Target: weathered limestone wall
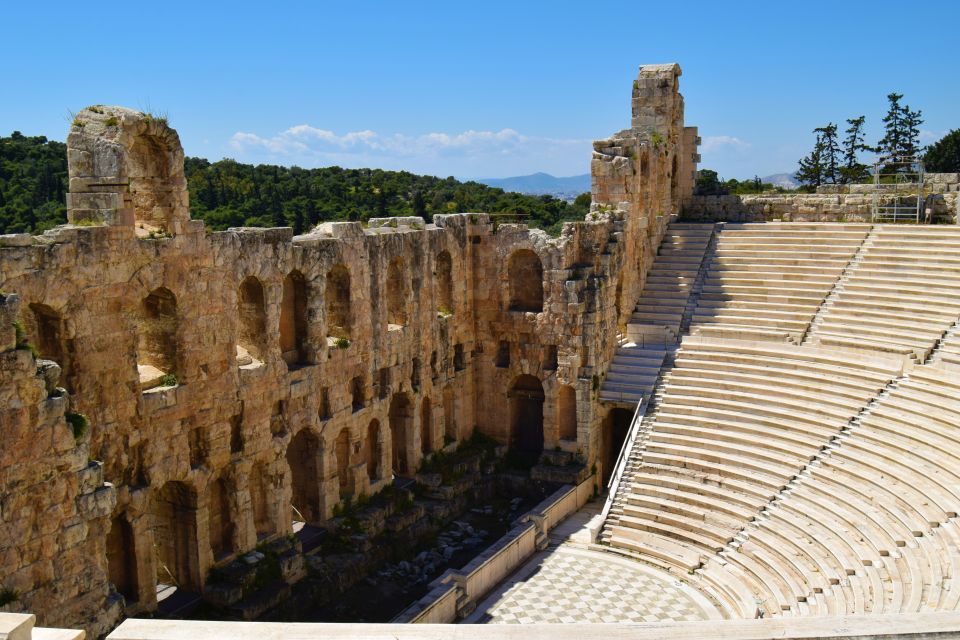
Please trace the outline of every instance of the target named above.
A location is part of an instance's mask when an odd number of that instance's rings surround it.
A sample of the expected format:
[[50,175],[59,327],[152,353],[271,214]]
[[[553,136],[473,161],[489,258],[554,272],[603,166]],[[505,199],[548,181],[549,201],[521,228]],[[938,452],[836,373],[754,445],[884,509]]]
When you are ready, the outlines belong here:
[[[742,222],[754,222],[776,220],[803,222],[871,222],[872,203],[876,189],[872,184],[856,185],[827,185],[819,187],[814,194],[729,195],[725,196],[690,196],[682,201],[682,217],[686,220],[708,222],[719,221]],[[929,195],[926,205],[931,208],[934,220],[945,222],[957,222],[960,216],[960,174],[927,174],[925,185]]]
[[16,592],[16,600],[0,610],[42,611],[45,624],[55,626],[83,625],[96,633],[104,633],[120,620],[122,601],[110,595],[105,558],[105,542],[110,516],[117,501],[114,487],[103,483],[100,463],[88,461],[89,437],[76,438],[64,416],[72,401],[57,385],[60,370],[51,363],[38,362],[28,348],[18,347],[13,324],[20,311],[20,301],[14,294],[0,294],[0,489],[0,564],[2,588]]
[[[102,461],[102,478],[112,484],[109,510],[85,516],[90,546],[78,561],[95,597],[70,610],[71,596],[52,591],[22,603],[45,623],[80,624],[106,610],[102,602],[112,588],[124,596],[127,613],[154,609],[157,582],[173,582],[191,591],[202,591],[209,568],[271,537],[290,534],[293,519],[322,524],[344,498],[375,493],[398,476],[413,476],[425,456],[481,431],[524,454],[565,454],[579,480],[601,459],[600,423],[607,411],[596,402],[596,377],[606,369],[668,221],[689,191],[697,158],[695,129],[684,128],[678,65],[643,66],[634,87],[632,128],[595,144],[593,163],[594,208],[586,222],[567,224],[558,239],[520,225],[494,225],[486,214],[437,215],[432,225],[416,217],[326,224],[295,238],[289,229],[238,229],[208,234],[200,221],[190,220],[179,138],[163,121],[128,109],[95,106],[81,111],[68,137],[70,184],[67,225],[40,236],[0,236],[0,288],[21,296],[20,318],[41,354],[61,364],[72,408],[89,416],[92,430],[70,473],[87,473],[86,456]],[[16,456],[25,473],[43,474],[66,464],[19,440],[4,441],[3,454]],[[3,534],[4,565],[27,592],[37,583],[20,539]],[[40,411],[17,414],[21,430],[48,431],[55,414]],[[0,475],[0,495],[23,499],[19,477]],[[3,526],[13,533],[23,526],[21,513],[3,507]],[[0,393],[24,394],[21,378],[3,380]],[[64,492],[51,492],[46,499],[63,507]],[[62,520],[51,518],[52,535],[61,535]],[[70,546],[52,539],[53,553]],[[111,624],[108,610],[98,623]]]

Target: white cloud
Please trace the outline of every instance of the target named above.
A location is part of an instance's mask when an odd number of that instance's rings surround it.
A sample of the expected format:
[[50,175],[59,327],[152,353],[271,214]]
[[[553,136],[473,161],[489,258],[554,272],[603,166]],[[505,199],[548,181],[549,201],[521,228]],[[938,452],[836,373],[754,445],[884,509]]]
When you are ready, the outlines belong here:
[[702,152],[707,153],[726,151],[745,151],[751,148],[751,144],[733,136],[721,135],[717,136],[703,136],[700,148]]
[[920,143],[929,143],[934,142],[938,140],[943,137],[944,133],[940,133],[928,130],[920,129],[918,136]]
[[240,130],[229,139],[230,148],[244,159],[298,164],[306,166],[320,166],[336,164],[349,167],[370,167],[393,168],[440,175],[466,175],[474,177],[492,177],[545,171],[561,175],[579,174],[588,171],[591,148],[590,140],[528,136],[508,127],[495,132],[469,130],[459,133],[432,132],[418,135],[397,133],[385,135],[368,129],[340,134],[306,124],[300,124],[268,137]]

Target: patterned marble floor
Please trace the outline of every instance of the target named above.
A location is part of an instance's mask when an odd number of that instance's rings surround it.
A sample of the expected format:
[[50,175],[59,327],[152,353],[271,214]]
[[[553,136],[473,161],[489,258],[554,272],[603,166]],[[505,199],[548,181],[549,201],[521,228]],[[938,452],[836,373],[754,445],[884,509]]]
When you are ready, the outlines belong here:
[[554,545],[536,555],[489,595],[464,622],[487,624],[588,623],[718,620],[722,617],[715,607],[700,593],[685,583],[657,569],[608,552],[587,548],[576,524],[578,520],[575,515],[561,535],[553,539]]

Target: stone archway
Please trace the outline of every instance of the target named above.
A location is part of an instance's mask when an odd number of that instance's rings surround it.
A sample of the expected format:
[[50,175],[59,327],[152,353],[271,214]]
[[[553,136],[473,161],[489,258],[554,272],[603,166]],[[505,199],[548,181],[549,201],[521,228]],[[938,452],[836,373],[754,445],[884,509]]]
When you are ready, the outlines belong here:
[[189,591],[199,591],[201,584],[199,565],[197,513],[197,492],[183,481],[169,481],[154,495],[150,513],[156,558],[156,579],[158,584],[171,584]]
[[137,546],[133,530],[125,514],[119,514],[113,518],[110,530],[107,536],[106,549],[110,582],[114,584],[128,605],[139,600],[139,578],[137,570]]
[[511,415],[511,449],[531,463],[536,462],[543,450],[544,442],[543,412],[544,396],[543,386],[539,379],[531,375],[520,375],[514,381],[509,392]]
[[412,435],[413,423],[413,405],[406,393],[397,393],[392,396],[389,412],[389,424],[391,433],[393,470],[394,474],[400,476],[411,475],[414,471],[410,455],[410,448],[407,439]]
[[316,522],[321,520],[323,515],[320,505],[320,469],[321,443],[320,438],[309,429],[302,429],[292,439],[287,449],[286,457],[291,473],[291,486],[292,490],[291,503],[294,510],[294,519],[298,514],[307,522]]

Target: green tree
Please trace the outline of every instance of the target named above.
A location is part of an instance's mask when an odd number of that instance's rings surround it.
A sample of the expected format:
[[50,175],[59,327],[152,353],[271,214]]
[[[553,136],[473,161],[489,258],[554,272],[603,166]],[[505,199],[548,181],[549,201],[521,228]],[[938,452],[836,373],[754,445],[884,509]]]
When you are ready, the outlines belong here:
[[864,134],[865,116],[860,116],[846,121],[849,126],[845,131],[846,137],[843,142],[843,165],[839,171],[839,181],[843,184],[863,182],[870,174],[867,166],[859,161],[859,153],[873,151],[873,148],[864,143]]
[[822,143],[821,159],[822,167],[822,183],[832,184],[838,182],[840,175],[840,149],[837,137],[837,125],[831,122],[828,125],[814,129]]
[[814,147],[810,154],[799,161],[799,169],[795,175],[796,180],[806,186],[808,190],[812,190],[824,184],[825,176],[824,162],[825,146],[822,135],[817,133]]
[[947,173],[953,173],[960,172],[960,129],[953,129],[939,140],[928,147],[924,156],[925,169],[930,172]]
[[[877,151],[884,156],[898,158],[914,156],[920,153],[922,149],[919,144],[919,128],[923,121],[921,111],[912,111],[908,105],[899,104],[904,94],[890,93],[887,97],[889,102],[888,113],[883,119],[885,134],[877,146]],[[884,173],[909,171],[906,167],[899,167],[892,164],[888,164],[880,170]]]
[[710,169],[700,169],[697,173],[697,177],[695,185],[695,193],[698,195],[710,196],[717,195],[726,195],[729,191],[722,185],[717,172]]

